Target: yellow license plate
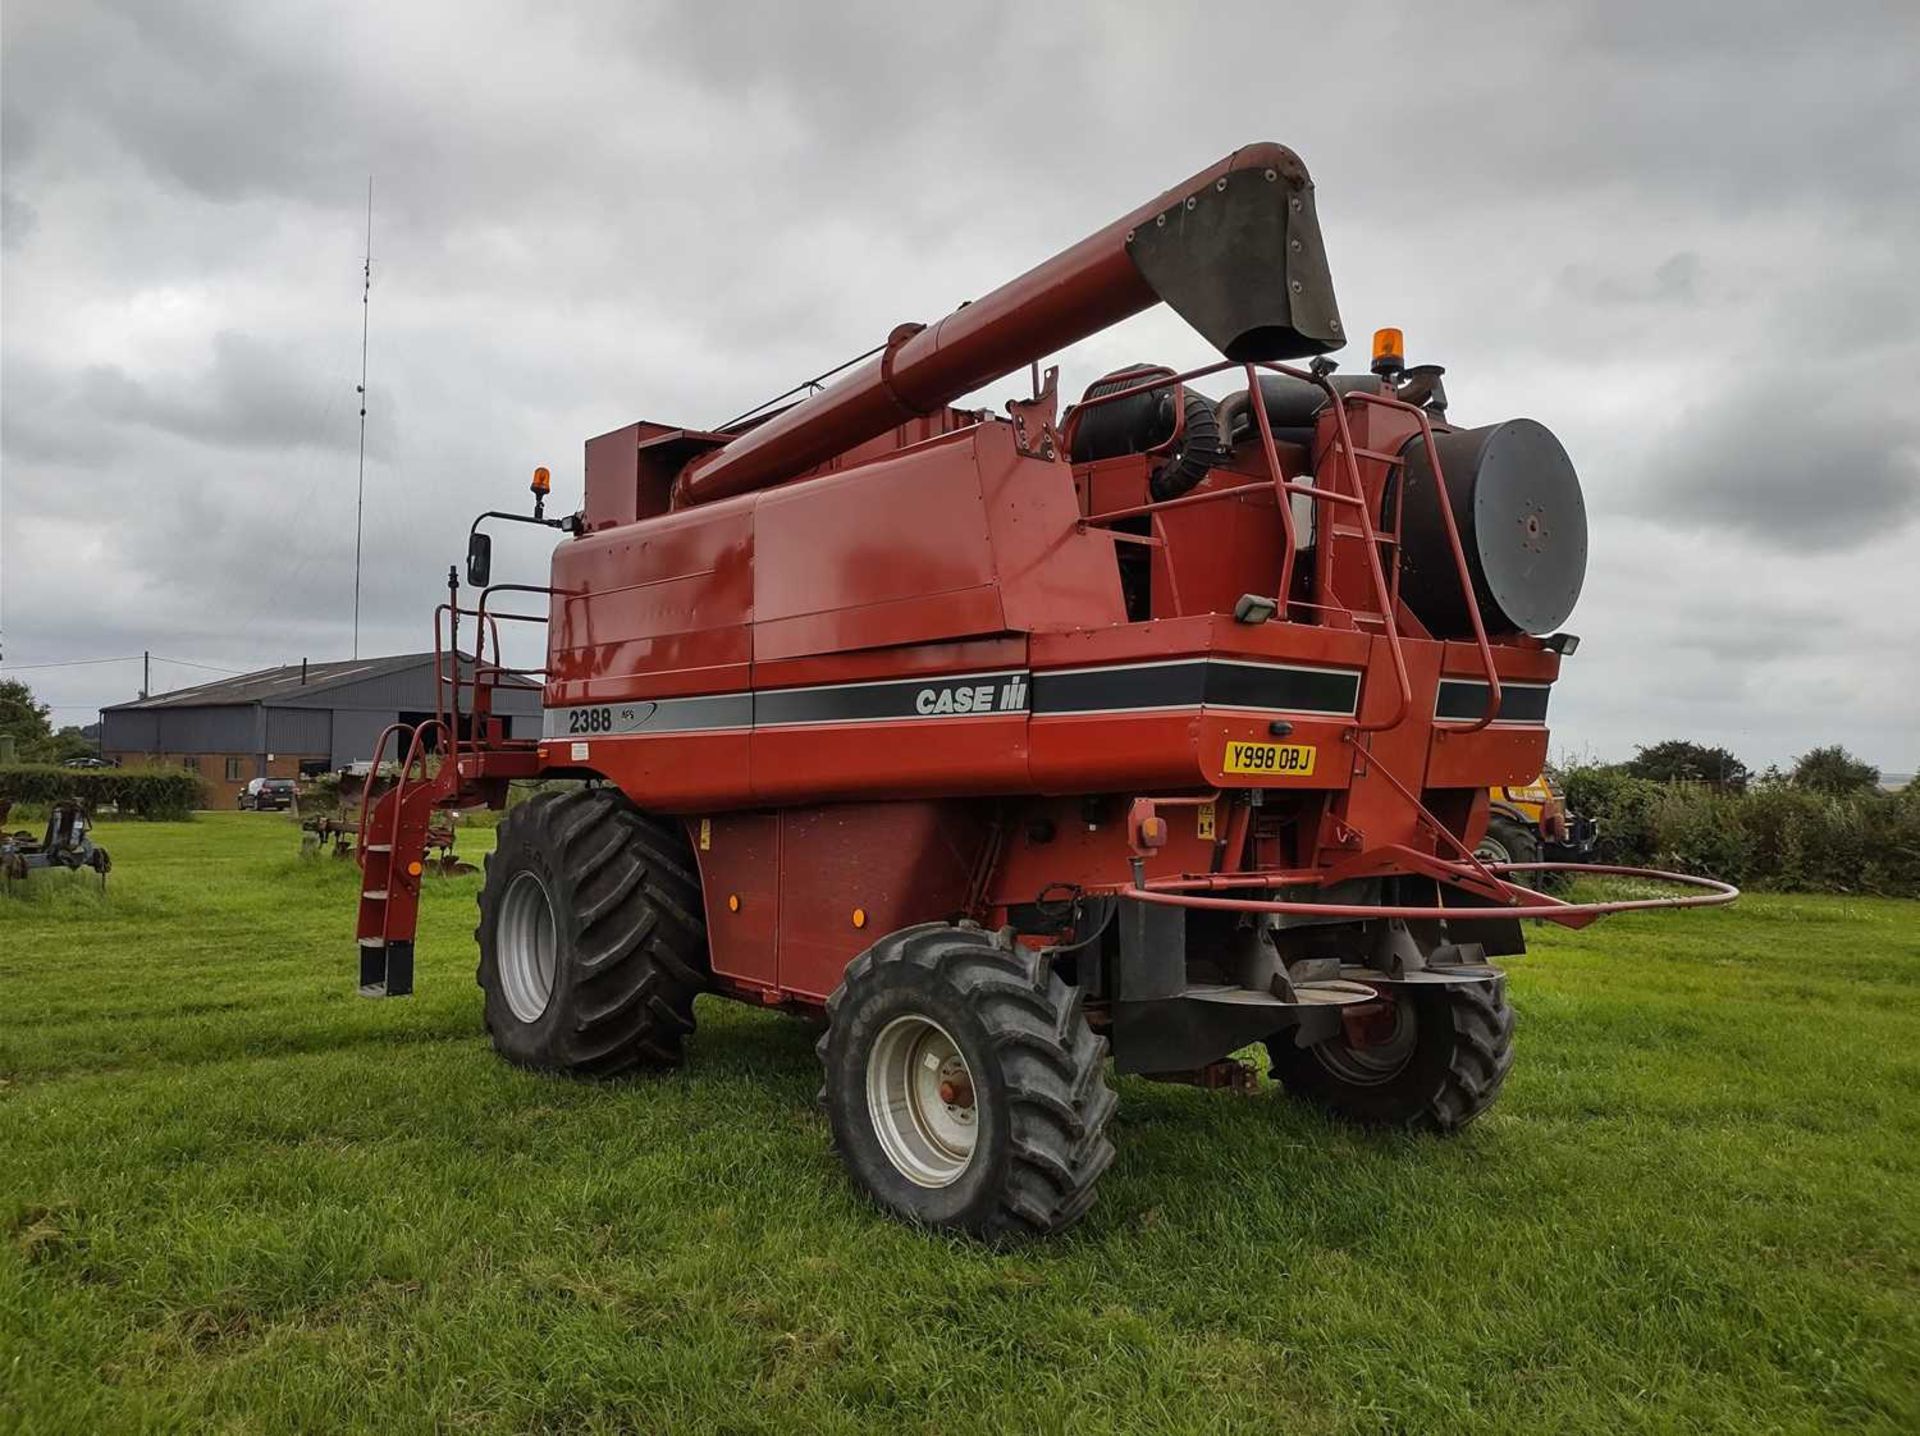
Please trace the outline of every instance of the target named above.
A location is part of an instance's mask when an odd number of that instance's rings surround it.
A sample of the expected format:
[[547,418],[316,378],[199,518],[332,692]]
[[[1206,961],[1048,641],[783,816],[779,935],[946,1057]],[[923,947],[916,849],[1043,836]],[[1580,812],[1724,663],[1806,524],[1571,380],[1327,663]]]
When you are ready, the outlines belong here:
[[1255,742],[1228,742],[1222,767],[1225,773],[1279,776],[1311,776],[1315,769],[1316,747],[1312,745],[1282,744]]

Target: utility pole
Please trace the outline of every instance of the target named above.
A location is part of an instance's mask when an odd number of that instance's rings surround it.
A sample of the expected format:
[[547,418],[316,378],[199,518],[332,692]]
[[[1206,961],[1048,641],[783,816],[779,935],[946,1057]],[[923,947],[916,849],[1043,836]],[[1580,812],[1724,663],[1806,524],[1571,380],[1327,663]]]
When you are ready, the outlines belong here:
[[360,596],[364,499],[364,465],[365,457],[368,329],[370,314],[370,287],[373,178],[370,174],[368,184],[366,220],[366,247],[363,266],[363,308],[362,371],[358,388],[360,429],[356,509],[356,534],[354,580],[352,657],[357,659],[360,621]]

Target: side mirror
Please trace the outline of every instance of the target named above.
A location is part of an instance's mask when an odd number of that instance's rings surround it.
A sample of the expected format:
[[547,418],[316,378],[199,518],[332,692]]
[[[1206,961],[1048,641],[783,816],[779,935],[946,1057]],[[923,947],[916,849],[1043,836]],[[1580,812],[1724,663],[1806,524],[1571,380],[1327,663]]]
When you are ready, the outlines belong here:
[[491,560],[491,536],[483,532],[476,531],[470,534],[466,563],[466,579],[469,586],[484,589],[490,582]]

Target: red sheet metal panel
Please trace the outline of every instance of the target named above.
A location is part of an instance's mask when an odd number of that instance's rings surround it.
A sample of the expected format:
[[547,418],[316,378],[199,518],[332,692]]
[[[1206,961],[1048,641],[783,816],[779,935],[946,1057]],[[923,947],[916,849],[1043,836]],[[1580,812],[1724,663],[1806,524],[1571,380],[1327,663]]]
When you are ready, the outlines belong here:
[[973,449],[1008,628],[1026,632],[1101,627],[1126,621],[1111,533],[1077,527],[1080,510],[1070,467],[1018,454],[1010,424],[991,424],[974,431]]
[[750,812],[688,818],[686,826],[702,876],[712,971],[719,977],[768,992],[776,987],[780,874],[779,818],[776,814]]
[[548,706],[743,688],[749,683],[754,577],[753,498],[587,534],[561,546],[554,553],[549,648]]
[[756,525],[754,654],[761,660],[998,633],[1006,628],[978,472],[971,460],[971,430],[844,474],[821,477],[760,495]]
[[779,983],[785,991],[821,1001],[837,986],[848,962],[881,935],[911,924],[962,911],[969,880],[987,830],[984,813],[973,803],[952,801],[857,804],[782,811]]

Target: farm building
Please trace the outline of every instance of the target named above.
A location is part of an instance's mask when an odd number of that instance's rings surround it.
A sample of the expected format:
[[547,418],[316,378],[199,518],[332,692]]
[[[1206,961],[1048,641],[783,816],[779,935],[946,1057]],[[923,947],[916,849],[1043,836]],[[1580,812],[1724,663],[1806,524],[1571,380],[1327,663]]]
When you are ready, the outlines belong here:
[[[432,652],[329,663],[287,665],[156,695],[103,709],[100,746],[104,756],[121,764],[155,762],[189,766],[202,775],[214,806],[231,806],[249,779],[323,772],[370,759],[381,731],[394,722],[417,723],[435,715],[434,654]],[[536,681],[517,678],[503,681],[495,693],[494,712],[507,718],[512,737],[538,737],[542,695]]]

